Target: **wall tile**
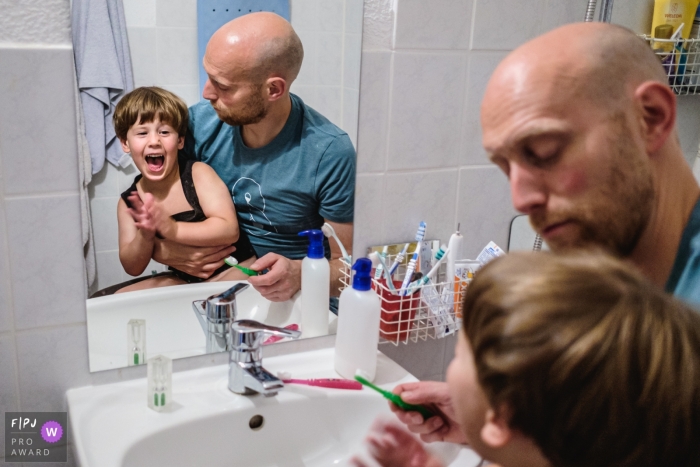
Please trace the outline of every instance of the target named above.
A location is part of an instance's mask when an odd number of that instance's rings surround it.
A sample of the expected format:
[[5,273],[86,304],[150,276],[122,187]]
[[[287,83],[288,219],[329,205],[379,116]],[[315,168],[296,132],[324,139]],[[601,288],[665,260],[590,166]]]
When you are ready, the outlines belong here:
[[398,4],[394,45],[396,49],[468,49],[471,29],[472,0],[443,0],[437,5],[419,0],[400,0]]
[[455,211],[457,196],[457,186],[458,168],[441,170],[406,173],[391,173],[386,175],[383,199],[383,238],[385,243],[396,243],[413,240],[420,220],[427,222],[426,239],[440,239],[443,243],[447,241],[456,228]]
[[97,252],[96,254],[97,272],[96,284],[94,288],[94,292],[124,281],[123,276],[123,269],[119,259],[119,254],[118,250],[111,250],[113,251]]
[[359,91],[357,90],[344,88],[343,93],[342,124],[341,128],[347,132],[355,148],[357,148],[358,109],[359,101]]
[[117,205],[120,197],[111,197],[109,198],[101,198],[93,199],[91,203],[94,234],[95,248],[96,252],[118,249],[118,234]]
[[[19,411],[19,402],[16,387],[17,376],[16,365],[15,338],[13,334],[0,334],[0,373],[1,376],[0,381],[0,413]],[[3,416],[3,422],[0,426],[0,438],[4,440],[0,445],[0,458],[5,457],[5,447],[4,414]]]
[[343,87],[359,90],[361,69],[361,42],[362,38],[360,34],[344,34],[344,47],[343,82]]
[[697,131],[700,126],[700,103],[697,96],[678,96],[677,101],[677,118],[676,122],[683,152],[686,159],[692,167],[698,152],[700,141],[700,132]]
[[184,100],[188,107],[198,103],[203,99],[200,93],[200,89],[198,83],[193,85],[163,85],[162,87],[172,92]]
[[156,0],[123,0],[126,23],[129,27],[152,27],[156,26]]
[[[496,0],[475,0],[476,4],[473,22],[473,37],[471,46],[473,50],[511,50],[535,36],[539,33],[544,0],[516,1],[511,1],[506,4],[502,1]],[[582,1],[581,11],[585,14],[585,5]]]
[[390,343],[379,345],[380,351],[396,362],[417,378],[421,380],[427,380],[435,376],[444,372],[444,367],[445,339],[430,339],[416,343],[410,342],[407,344],[400,344],[396,346]]
[[463,128],[461,120],[466,70],[466,55],[458,53],[405,53],[397,52],[394,57],[393,82],[389,128],[389,145],[388,154],[389,166],[396,169],[411,169],[452,166],[457,164],[459,157],[460,136]]
[[302,99],[305,104],[317,110],[317,86],[311,85],[302,85],[295,82],[292,86],[291,91],[293,93]]
[[318,31],[318,23],[317,19],[318,13],[318,0],[290,0],[290,17],[292,26],[298,34],[305,31]]
[[317,43],[316,84],[323,85],[338,86],[342,84],[341,82],[343,75],[342,71],[343,61],[343,35],[338,33],[324,33],[317,34]]
[[161,27],[174,27],[197,28],[197,0],[156,0],[156,26]]
[[366,257],[366,248],[385,243],[382,231],[382,219],[384,180],[385,176],[381,174],[358,174],[356,180],[354,229],[353,244],[353,258]]
[[342,113],[341,103],[342,89],[338,86],[318,86],[316,91],[317,99],[317,107],[314,108],[336,125],[341,127],[341,111]]
[[363,0],[345,0],[345,33],[355,33],[360,34],[362,33],[363,13]]
[[11,286],[11,274],[7,244],[6,221],[4,203],[0,195],[0,333],[13,329],[13,312]]
[[393,46],[394,23],[396,2],[393,0],[376,0],[366,2],[363,15],[363,50],[391,50]]
[[40,198],[19,198],[6,201],[6,214],[10,263],[12,274],[12,291],[15,313],[15,329],[21,329],[85,321],[85,294],[84,266],[80,228],[79,196],[75,195]]
[[[540,33],[544,33],[567,23],[579,22],[584,20],[586,11],[586,2],[578,2],[555,0],[545,0],[545,4],[541,21],[540,29]],[[597,20],[597,13],[594,18]]]
[[153,86],[158,82],[158,78],[156,62],[157,61],[156,34],[156,27],[132,27],[127,19],[127,30],[131,55],[133,74],[134,72],[134,83],[136,87],[147,86]]
[[90,376],[88,368],[87,345],[87,330],[84,324],[20,332],[16,336],[16,340],[19,368],[19,388],[21,396],[21,409],[36,411],[59,411],[66,410],[65,393],[67,389],[90,384]]
[[316,19],[317,21],[317,29],[321,31],[338,33],[339,32],[343,33],[344,5],[343,0],[323,0],[318,3]]
[[495,68],[505,56],[505,52],[471,52],[469,58],[468,78],[466,82],[467,92],[464,113],[464,119],[461,133],[463,153],[462,164],[488,164],[489,162],[482,145],[480,118],[480,108],[486,86]]
[[76,129],[74,113],[74,96],[72,92],[56,92],[56,88],[72,90],[74,86],[73,53],[70,47],[46,49],[38,48],[0,48],[0,147],[1,148],[5,194],[44,193],[55,191],[77,191],[78,183]]
[[130,188],[133,183],[135,178],[139,173],[138,169],[133,164],[124,169],[118,169],[118,190],[119,196],[125,191]]
[[358,162],[357,167],[358,173],[378,171],[384,170],[386,163],[387,129],[388,123],[390,86],[391,52],[381,51],[362,53],[358,131]]
[[461,225],[461,231],[464,237],[464,255],[469,258],[475,258],[481,250],[489,241],[493,241],[503,249],[507,249],[510,225],[514,216],[518,215],[517,211],[512,207],[509,187],[506,176],[496,167],[487,168],[464,168],[460,170],[459,192],[457,206],[457,218]]
[[162,85],[199,85],[199,61],[197,47],[197,28],[158,28],[156,32],[157,52],[157,80]]
[[301,30],[303,31],[297,31],[304,49],[304,57],[300,71],[294,83],[297,85],[314,85],[317,81],[317,76],[316,72],[317,66],[317,33],[315,32]]
[[[640,34],[644,33],[649,34],[651,30],[654,0],[615,0],[612,13],[612,23],[621,25],[630,29]],[[596,13],[595,19],[597,20],[598,14]],[[557,0],[548,0],[552,2]],[[598,6],[600,9],[600,1]]]
[[112,197],[119,196],[120,192],[118,190],[118,169],[110,163],[105,163],[101,171],[93,175],[89,187],[89,195],[90,199],[106,197]]

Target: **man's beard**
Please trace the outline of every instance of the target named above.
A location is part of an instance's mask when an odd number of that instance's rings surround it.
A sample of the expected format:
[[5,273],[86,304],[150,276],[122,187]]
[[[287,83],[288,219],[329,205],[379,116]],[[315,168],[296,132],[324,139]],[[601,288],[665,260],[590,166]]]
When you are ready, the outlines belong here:
[[267,115],[268,110],[265,106],[265,101],[259,88],[257,91],[252,93],[250,97],[240,109],[230,109],[212,104],[220,119],[231,126],[240,126],[254,124],[259,122]]
[[578,231],[574,238],[552,238],[547,245],[556,252],[577,248],[602,248],[612,254],[621,257],[629,256],[636,246],[649,221],[655,196],[652,175],[644,154],[638,154],[631,131],[623,118],[613,118],[610,125],[613,136],[608,143],[614,147],[612,157],[608,160],[607,177],[578,203],[566,210],[548,213],[545,209],[530,213],[530,222],[537,232],[542,233],[543,229],[559,222],[571,221]]

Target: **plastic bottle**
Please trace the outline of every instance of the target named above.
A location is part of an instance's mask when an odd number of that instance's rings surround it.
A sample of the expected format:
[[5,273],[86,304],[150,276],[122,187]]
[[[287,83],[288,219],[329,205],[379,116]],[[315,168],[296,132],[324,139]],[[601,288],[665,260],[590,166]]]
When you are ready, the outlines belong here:
[[302,262],[301,289],[301,325],[302,337],[307,338],[327,335],[329,331],[329,301],[330,279],[330,268],[329,263],[324,254],[324,233],[320,230],[313,229],[298,233],[309,237],[310,242],[307,255]]
[[352,267],[354,273],[352,286],[345,289],[340,295],[337,332],[335,350],[335,371],[346,379],[353,379],[357,370],[361,370],[368,381],[373,381],[376,374],[380,316],[380,301],[375,291],[371,289],[371,273],[372,263],[368,258],[359,258]]

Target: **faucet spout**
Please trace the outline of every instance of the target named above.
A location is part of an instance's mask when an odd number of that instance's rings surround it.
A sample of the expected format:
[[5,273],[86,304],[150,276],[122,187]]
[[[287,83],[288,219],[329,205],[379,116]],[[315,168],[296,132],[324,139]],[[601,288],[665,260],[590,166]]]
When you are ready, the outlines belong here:
[[248,283],[239,283],[228,289],[220,294],[211,296],[204,300],[197,300],[192,302],[193,309],[205,335],[206,343],[206,352],[211,353],[225,351],[230,349],[229,329],[231,324],[237,317],[236,297],[237,293],[249,287]]
[[252,320],[239,320],[231,324],[231,346],[229,364],[229,389],[234,393],[247,395],[257,393],[263,394],[268,397],[273,396],[284,387],[284,383],[278,378],[271,374],[262,367],[262,341],[265,333],[285,337],[298,338],[301,333],[297,331],[265,325]]

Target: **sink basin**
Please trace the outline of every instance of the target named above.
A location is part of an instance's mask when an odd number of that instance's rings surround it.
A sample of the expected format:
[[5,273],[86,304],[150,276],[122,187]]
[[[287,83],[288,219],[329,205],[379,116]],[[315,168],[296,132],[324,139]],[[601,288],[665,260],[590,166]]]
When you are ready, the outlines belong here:
[[[224,291],[236,284],[244,281],[227,281],[173,286],[106,296],[87,300],[87,316],[90,371],[99,371],[127,366],[127,323],[132,319],[145,319],[147,332],[147,357],[160,354],[172,359],[206,354],[205,336],[192,308],[192,301],[201,300]],[[251,319],[271,325],[283,327],[288,324],[301,324],[300,294],[285,302],[271,302],[260,295],[252,286],[237,294],[238,319]],[[335,325],[335,315],[328,312],[332,330]]]
[[[288,467],[345,465],[351,456],[361,451],[361,445],[371,423],[377,415],[390,413],[387,403],[381,396],[366,388],[360,391],[328,389],[289,384],[275,397],[235,395],[227,389],[228,366],[218,366],[173,374],[172,406],[168,412],[158,413],[146,407],[146,379],[68,390],[67,397],[76,454],[82,467],[135,467],[148,466],[189,467],[196,466],[219,467]],[[333,349],[322,349],[298,354],[267,358],[263,365],[273,374],[279,371],[290,372],[294,378],[314,378],[337,377],[333,370]],[[414,377],[380,353],[376,382],[389,390],[401,382],[415,381]],[[478,459],[472,451],[449,446],[444,452],[448,462],[458,456],[454,465],[475,465]]]

